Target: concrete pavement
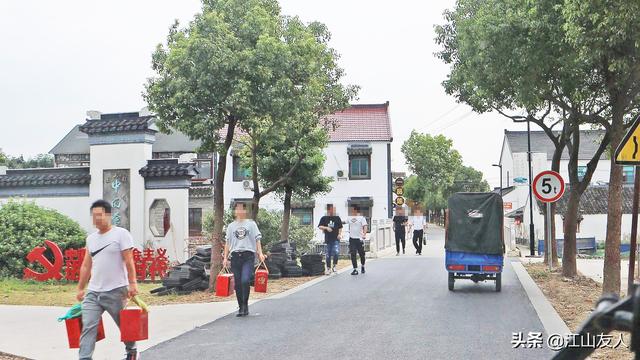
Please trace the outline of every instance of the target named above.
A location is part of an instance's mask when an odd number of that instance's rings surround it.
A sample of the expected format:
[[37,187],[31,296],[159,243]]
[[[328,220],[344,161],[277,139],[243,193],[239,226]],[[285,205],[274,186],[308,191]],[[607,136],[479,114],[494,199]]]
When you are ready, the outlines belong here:
[[[69,349],[67,345],[66,329],[64,323],[55,320],[66,313],[66,307],[20,306],[0,305],[0,351],[38,360],[49,360],[72,359],[77,358],[78,353],[77,349]],[[152,346],[163,342],[228,314],[236,310],[237,306],[235,301],[224,302],[155,306],[151,307],[149,317],[149,340],[138,343],[139,350],[144,350]],[[103,314],[106,338],[96,344],[94,360],[105,360],[122,359],[124,355],[124,347],[120,340],[119,329],[107,313]]]
[[447,275],[444,267],[442,229],[430,229],[428,246],[421,257],[415,256],[412,245],[407,244],[407,254],[399,257],[393,256],[370,261],[366,275],[351,276],[346,272],[282,298],[264,300],[250,307],[252,315],[247,318],[236,318],[231,314],[143,352],[144,359],[203,359],[223,357],[237,359],[324,359],[328,358],[351,359],[547,359],[553,354],[545,349],[513,349],[511,343],[513,332],[523,332],[526,337],[529,332],[545,333],[543,325],[513,270],[510,261],[506,260],[501,293],[496,293],[492,282],[475,284],[470,281],[456,281],[456,291],[450,292],[447,288]]

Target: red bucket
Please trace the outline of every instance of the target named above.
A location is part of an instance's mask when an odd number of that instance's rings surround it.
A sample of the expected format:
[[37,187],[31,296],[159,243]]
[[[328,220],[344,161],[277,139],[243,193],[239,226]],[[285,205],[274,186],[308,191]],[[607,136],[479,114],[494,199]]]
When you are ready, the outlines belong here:
[[[82,317],[75,317],[77,318],[67,319],[65,321],[69,344],[69,348],[74,349],[79,348],[80,344],[80,338],[82,330]],[[96,340],[96,342],[101,340],[105,338],[105,333],[102,318],[101,318],[98,325],[98,330]]]
[[[269,273],[266,265],[263,261],[257,268],[255,273],[255,277],[254,288],[255,292],[259,292],[266,293],[267,291],[268,277]],[[261,268],[262,265],[265,268]]]
[[217,276],[216,285],[216,296],[225,297],[231,296],[234,292],[235,283],[233,274],[230,274],[225,267]]
[[148,340],[148,310],[146,305],[136,296],[131,300],[140,307],[138,308],[127,308],[120,311],[120,322],[121,342],[131,342],[144,340]]

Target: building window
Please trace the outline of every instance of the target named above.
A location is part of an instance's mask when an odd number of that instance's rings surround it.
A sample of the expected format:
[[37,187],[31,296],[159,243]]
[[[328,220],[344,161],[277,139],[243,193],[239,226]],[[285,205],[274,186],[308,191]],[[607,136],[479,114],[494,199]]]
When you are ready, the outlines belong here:
[[202,208],[189,208],[189,236],[202,236]]
[[236,156],[233,156],[233,180],[234,182],[238,182],[251,179],[251,170],[248,168],[243,168],[240,163],[240,157]]
[[587,170],[587,166],[578,166],[577,171],[578,177],[581,182],[582,180],[586,174]]
[[164,237],[169,231],[171,227],[171,213],[170,208],[168,202],[164,199],[155,199],[149,209],[149,226],[151,231],[154,236],[159,237]]
[[213,168],[213,164],[212,160],[196,160],[195,162],[196,166],[195,166],[198,173],[197,178],[193,180],[204,180],[211,179],[213,178],[213,174],[212,170]]
[[349,156],[349,179],[371,179],[371,165],[370,167],[371,157],[369,156]]
[[630,184],[634,182],[634,166],[623,166],[623,182],[626,184]]
[[298,218],[299,219],[301,224],[304,225],[313,225],[313,208],[294,208],[296,209],[292,209],[292,215]]

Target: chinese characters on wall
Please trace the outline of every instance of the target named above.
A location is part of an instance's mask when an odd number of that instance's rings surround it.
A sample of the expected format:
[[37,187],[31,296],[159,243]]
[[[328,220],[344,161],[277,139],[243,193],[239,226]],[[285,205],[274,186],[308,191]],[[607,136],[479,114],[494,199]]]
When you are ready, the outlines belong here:
[[117,170],[103,170],[103,199],[109,202],[112,207],[112,224],[129,230],[130,222],[130,208],[129,204],[130,194],[130,170],[126,169],[121,169]]

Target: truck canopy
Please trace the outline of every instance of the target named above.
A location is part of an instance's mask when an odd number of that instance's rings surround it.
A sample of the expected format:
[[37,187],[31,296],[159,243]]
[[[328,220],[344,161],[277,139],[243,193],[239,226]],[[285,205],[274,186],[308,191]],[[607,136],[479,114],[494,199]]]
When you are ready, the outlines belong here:
[[445,249],[451,251],[465,252],[483,254],[504,254],[503,227],[503,202],[501,196],[495,193],[457,193],[448,198],[448,216]]

